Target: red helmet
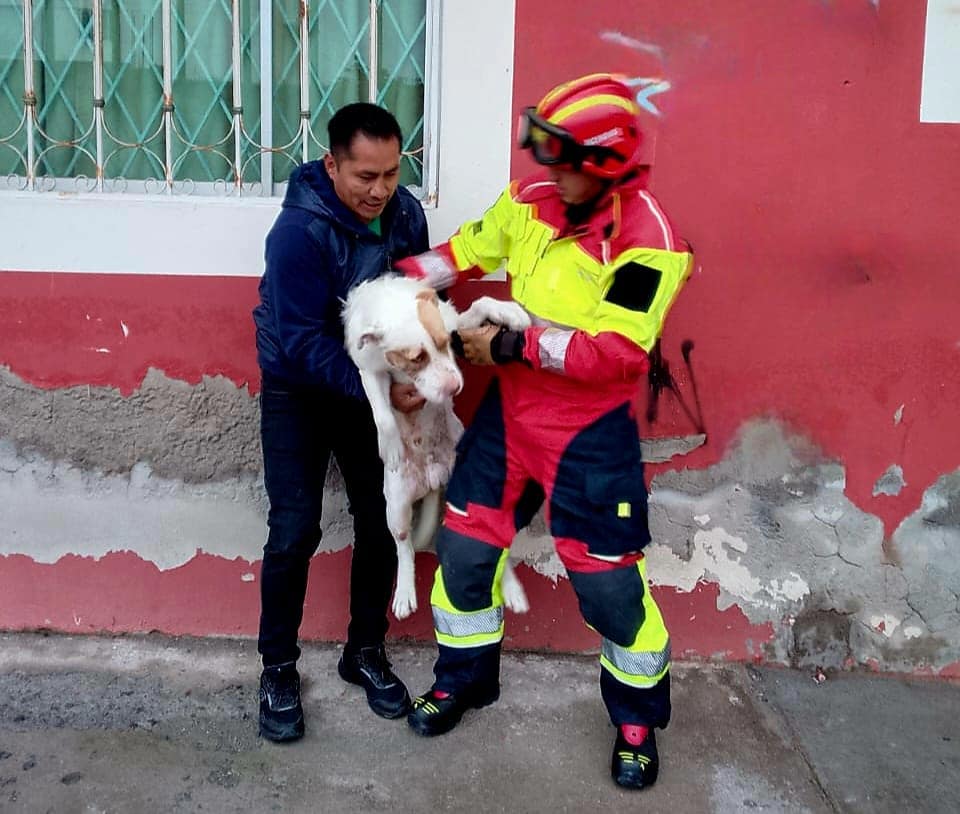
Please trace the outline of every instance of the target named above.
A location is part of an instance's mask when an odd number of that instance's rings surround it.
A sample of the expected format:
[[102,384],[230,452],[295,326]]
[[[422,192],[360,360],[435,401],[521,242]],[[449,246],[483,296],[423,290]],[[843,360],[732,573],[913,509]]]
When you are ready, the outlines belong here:
[[593,74],[562,84],[546,94],[536,107],[527,108],[521,116],[518,139],[521,148],[532,150],[535,161],[544,165],[571,165],[577,170],[602,179],[619,179],[637,166],[642,136],[639,124],[639,107],[623,76],[612,74]]

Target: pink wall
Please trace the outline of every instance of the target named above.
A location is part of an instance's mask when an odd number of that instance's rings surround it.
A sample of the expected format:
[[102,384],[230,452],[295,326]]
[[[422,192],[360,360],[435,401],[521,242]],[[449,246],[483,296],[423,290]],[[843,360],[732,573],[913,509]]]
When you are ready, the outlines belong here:
[[[613,70],[669,82],[669,88],[648,96],[660,114],[648,116],[654,192],[696,249],[701,267],[679,300],[665,334],[666,355],[679,362],[679,341],[691,337],[709,443],[678,462],[650,467],[650,477],[674,469],[701,470],[720,461],[744,423],[761,416],[776,416],[846,467],[846,497],[883,521],[887,535],[918,506],[925,489],[960,463],[957,305],[960,289],[953,259],[960,255],[960,126],[918,123],[924,28],[924,4],[860,0],[780,0],[759,6],[751,0],[645,0],[588,4],[573,0],[518,0],[514,105],[517,112],[559,81],[592,71]],[[243,278],[0,272],[0,362],[26,384],[51,391],[76,385],[115,386],[125,398],[135,392],[150,366],[191,384],[220,373],[239,387],[258,388],[250,310],[256,302],[256,279]],[[250,635],[256,632],[258,585],[240,579],[255,563],[201,554],[183,566],[164,571],[130,553],[97,558],[70,556],[46,565],[19,554],[0,557],[0,627]],[[718,586],[700,583],[691,591],[657,588],[679,656],[755,659],[776,633],[770,624],[754,623],[736,606],[718,611]],[[596,646],[596,638],[582,627],[570,586],[521,569],[534,609],[527,619],[512,620],[508,642],[514,646],[580,650]],[[347,553],[321,554],[312,573],[304,636],[337,640],[345,627]],[[874,482],[894,462],[904,469],[906,485],[898,496],[873,497]],[[693,430],[668,400],[652,435],[688,434]],[[422,612],[394,632],[429,639],[429,615]],[[469,415],[482,383],[475,375],[460,406]],[[137,321],[138,331],[118,343],[115,326],[121,319]],[[432,559],[423,555],[419,570],[424,605]],[[527,157],[514,153],[515,174],[529,170]],[[460,288],[461,303],[477,290]]]
[[[883,518],[888,532],[918,505],[923,490],[941,474],[960,464],[960,435],[955,431],[960,395],[960,331],[957,326],[960,278],[955,269],[960,243],[960,125],[919,124],[925,4],[844,0],[779,0],[759,7],[753,0],[595,3],[566,0],[518,1],[515,103],[518,112],[559,81],[603,69],[669,80],[670,90],[649,97],[663,115],[647,119],[657,132],[652,188],[683,234],[694,244],[702,270],[681,295],[665,334],[667,354],[679,360],[679,340],[695,339],[695,364],[710,444],[683,464],[700,468],[719,457],[745,419],[762,414],[777,415],[809,436],[847,467],[847,494],[855,504]],[[875,480],[894,461],[905,469],[907,484],[899,496],[871,497]],[[611,31],[661,49],[661,57],[602,38]],[[513,163],[518,174],[529,167],[519,154]],[[894,413],[904,403],[902,423],[894,426]]]

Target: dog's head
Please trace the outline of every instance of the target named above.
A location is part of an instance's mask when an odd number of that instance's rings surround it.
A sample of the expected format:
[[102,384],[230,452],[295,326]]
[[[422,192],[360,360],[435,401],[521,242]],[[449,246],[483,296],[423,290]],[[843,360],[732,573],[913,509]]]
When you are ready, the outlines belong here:
[[407,318],[401,323],[395,322],[389,327],[363,333],[358,340],[358,350],[362,352],[371,344],[378,346],[394,380],[412,382],[428,402],[442,403],[461,391],[463,384],[463,377],[456,363],[451,346],[450,328],[456,314],[450,307],[451,319],[445,320],[436,292],[430,288],[416,291],[414,300],[415,319]]

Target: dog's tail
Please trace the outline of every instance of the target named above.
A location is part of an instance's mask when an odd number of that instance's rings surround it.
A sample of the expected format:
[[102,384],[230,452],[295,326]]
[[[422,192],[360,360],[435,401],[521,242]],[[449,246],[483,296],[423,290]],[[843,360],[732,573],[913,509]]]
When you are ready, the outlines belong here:
[[443,500],[443,490],[435,490],[430,492],[419,502],[411,533],[411,542],[414,550],[419,551],[431,549],[433,540],[440,525]]

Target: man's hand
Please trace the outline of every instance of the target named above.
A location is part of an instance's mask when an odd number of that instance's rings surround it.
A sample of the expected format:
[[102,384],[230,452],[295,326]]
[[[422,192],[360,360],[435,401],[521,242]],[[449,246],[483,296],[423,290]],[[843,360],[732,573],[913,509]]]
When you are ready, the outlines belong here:
[[392,407],[402,413],[411,413],[422,408],[427,401],[419,392],[413,384],[406,383],[392,382],[390,388],[390,399]]
[[524,362],[525,335],[523,331],[512,331],[503,326],[488,324],[475,329],[462,329],[457,332],[462,342],[463,354],[470,363],[481,365],[506,364],[512,362]]
[[476,365],[491,365],[495,364],[491,349],[491,342],[493,338],[500,331],[500,326],[494,325],[487,325],[472,329],[462,329],[458,331],[463,347],[463,354],[468,361]]

